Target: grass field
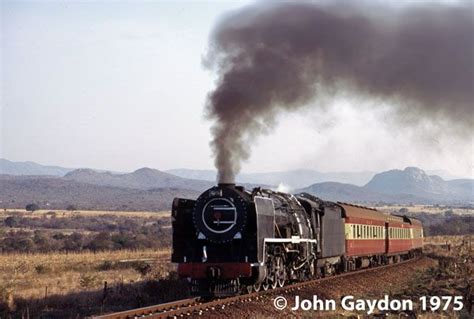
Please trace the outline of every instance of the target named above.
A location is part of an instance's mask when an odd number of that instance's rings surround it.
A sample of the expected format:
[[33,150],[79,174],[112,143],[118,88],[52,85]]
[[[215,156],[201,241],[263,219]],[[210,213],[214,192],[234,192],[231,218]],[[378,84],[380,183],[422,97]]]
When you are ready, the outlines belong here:
[[405,207],[410,213],[422,213],[439,214],[443,213],[447,211],[451,211],[455,214],[462,215],[470,215],[474,214],[474,208],[468,207],[462,207],[464,208],[447,206],[420,205],[387,205],[383,206],[377,206],[376,209],[389,212],[398,212]]
[[10,215],[16,213],[24,213],[25,218],[27,216],[34,218],[39,217],[49,216],[52,212],[56,213],[56,218],[78,216],[91,217],[105,215],[111,215],[121,217],[130,217],[151,218],[170,217],[170,211],[153,212],[145,211],[135,212],[137,211],[112,211],[90,210],[79,210],[75,211],[61,210],[46,210],[44,209],[36,211],[33,213],[29,212],[24,209],[2,209],[0,212],[0,217],[3,215]]
[[157,267],[162,266],[163,275],[167,274],[169,264],[170,254],[169,249],[151,250],[129,251],[125,250],[100,252],[62,253],[63,252],[23,254],[17,253],[0,255],[0,290],[6,298],[5,294],[11,294],[16,298],[34,299],[43,297],[47,294],[57,294],[62,295],[85,290],[100,289],[106,280],[109,284],[134,282],[141,280],[147,275],[147,264],[153,264]]

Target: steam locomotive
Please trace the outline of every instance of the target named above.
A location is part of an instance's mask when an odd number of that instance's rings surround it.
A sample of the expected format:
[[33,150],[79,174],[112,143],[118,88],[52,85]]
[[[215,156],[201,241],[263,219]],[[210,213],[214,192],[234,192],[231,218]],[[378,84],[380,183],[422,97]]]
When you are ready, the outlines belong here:
[[391,263],[410,258],[421,253],[423,242],[423,227],[418,220],[404,216],[395,216],[369,208],[343,203],[325,201],[306,193],[294,195],[256,187],[250,191],[234,184],[220,184],[203,192],[196,200],[175,198],[172,207],[173,247],[172,262],[177,263],[179,276],[190,280],[192,295],[206,297],[220,297],[284,286],[287,282],[300,281],[363,268]]

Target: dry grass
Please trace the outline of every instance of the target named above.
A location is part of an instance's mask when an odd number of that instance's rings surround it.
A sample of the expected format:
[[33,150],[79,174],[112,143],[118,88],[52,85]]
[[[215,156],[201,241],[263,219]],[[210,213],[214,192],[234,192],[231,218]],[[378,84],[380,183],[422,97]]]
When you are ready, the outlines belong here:
[[474,208],[460,208],[448,206],[418,205],[386,205],[384,206],[377,206],[376,209],[389,212],[398,211],[402,208],[406,208],[411,213],[420,213],[422,212],[434,214],[438,214],[450,210],[455,214],[461,215],[465,215],[474,214]]
[[394,298],[418,300],[420,296],[463,296],[464,308],[456,312],[451,309],[444,311],[439,311],[433,312],[427,311],[423,312],[418,308],[413,315],[417,318],[471,318],[474,313],[474,308],[472,303],[474,299],[474,235],[469,236],[439,236],[429,237],[425,239],[424,253],[433,259],[437,261],[436,265],[422,272],[417,273],[412,283],[407,287],[395,293]]
[[103,215],[111,215],[121,217],[129,217],[152,218],[159,218],[170,217],[170,211],[151,212],[149,211],[112,211],[90,210],[79,210],[75,211],[61,210],[46,210],[44,209],[33,212],[35,213],[28,212],[24,209],[4,209],[0,211],[0,217],[9,215],[17,213],[21,213],[25,217],[40,218],[38,217],[48,216],[50,212],[55,212],[57,218],[78,216],[91,217]]
[[454,246],[460,246],[463,242],[469,244],[469,242],[471,243],[472,247],[473,250],[474,248],[474,235],[462,235],[452,236],[445,235],[443,236],[431,236],[425,237],[424,241],[425,245],[431,245],[429,244],[438,245],[443,245],[450,244]]
[[62,295],[85,290],[101,289],[105,280],[110,284],[119,282],[124,283],[139,281],[143,276],[134,266],[142,260],[155,260],[166,267],[169,265],[170,249],[152,250],[130,251],[125,250],[94,253],[90,252],[72,253],[64,253],[6,254],[0,255],[0,296],[3,288],[4,300],[9,293],[15,298],[33,299],[45,297],[46,292],[48,295],[55,294]]

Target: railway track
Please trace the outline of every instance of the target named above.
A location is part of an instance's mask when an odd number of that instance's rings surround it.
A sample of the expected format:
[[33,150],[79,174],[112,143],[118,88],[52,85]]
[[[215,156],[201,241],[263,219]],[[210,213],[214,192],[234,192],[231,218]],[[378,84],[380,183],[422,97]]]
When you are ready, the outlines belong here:
[[270,294],[274,294],[288,292],[315,285],[324,281],[328,281],[337,278],[347,277],[376,270],[384,269],[412,262],[419,260],[420,257],[415,258],[388,265],[369,268],[345,273],[293,284],[279,288],[264,291],[254,292],[247,294],[204,302],[200,301],[199,298],[190,298],[157,305],[97,316],[93,317],[95,319],[119,319],[142,318],[173,318],[195,314],[201,314],[206,311],[212,311],[220,308],[224,308],[228,305],[238,302],[243,302],[247,300],[257,299],[262,296]]

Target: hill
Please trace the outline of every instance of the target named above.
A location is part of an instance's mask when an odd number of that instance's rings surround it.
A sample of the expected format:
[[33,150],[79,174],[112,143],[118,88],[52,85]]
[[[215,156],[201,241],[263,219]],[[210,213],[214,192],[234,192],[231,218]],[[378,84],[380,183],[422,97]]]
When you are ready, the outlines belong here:
[[36,203],[43,209],[66,209],[68,205],[72,204],[81,209],[114,210],[151,211],[170,210],[173,197],[181,197],[194,198],[200,193],[196,191],[171,188],[165,188],[145,190],[96,185],[88,184],[62,178],[34,176],[16,176],[0,175],[0,206],[3,208],[15,208],[24,207],[29,203]]
[[474,180],[468,179],[462,179],[450,181],[445,181],[441,177],[433,175],[429,176],[421,169],[414,167],[408,167],[403,170],[392,170],[376,174],[364,187],[349,184],[337,183],[317,183],[305,188],[299,189],[298,192],[308,192],[324,199],[355,202],[378,202],[432,204],[439,203],[470,203],[474,202]]
[[80,169],[69,172],[63,177],[67,180],[71,180],[83,183],[97,185],[146,190],[146,189],[161,188],[173,188],[203,191],[215,184],[211,182],[184,178],[163,172],[155,169],[145,168],[141,168],[131,173],[119,174],[115,174],[108,172],[99,172],[89,169]]
[[[302,188],[315,183],[332,181],[333,182],[346,183],[363,186],[374,176],[375,172],[333,172],[325,173],[312,170],[298,169],[300,170],[293,170],[276,172],[254,173],[242,173],[237,175],[236,179],[238,183],[247,183],[273,185],[283,184],[292,189]],[[176,169],[168,170],[165,172],[185,178],[189,178],[212,181],[216,181],[216,171],[210,170]]]
[[0,174],[19,175],[40,175],[63,176],[74,169],[55,166],[48,166],[29,161],[25,162],[15,162],[4,159],[0,159]]
[[474,195],[473,186],[473,180],[462,180],[444,181],[441,177],[434,175],[428,175],[421,169],[414,167],[408,167],[403,170],[392,170],[376,174],[371,181],[363,187],[369,190],[385,194],[408,194],[424,198],[436,200],[460,200],[473,199]]

